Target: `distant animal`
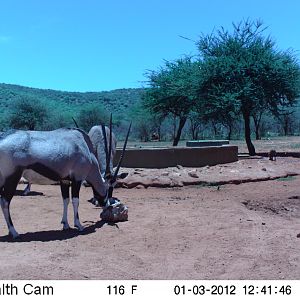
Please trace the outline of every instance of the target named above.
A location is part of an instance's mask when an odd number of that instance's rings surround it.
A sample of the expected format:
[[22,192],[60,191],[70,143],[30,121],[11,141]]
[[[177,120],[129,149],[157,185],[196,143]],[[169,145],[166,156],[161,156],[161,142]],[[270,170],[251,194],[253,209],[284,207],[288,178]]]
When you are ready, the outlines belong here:
[[84,228],[80,222],[78,213],[79,199],[79,193],[82,181],[85,180],[92,186],[94,192],[94,196],[103,206],[109,202],[109,195],[112,195],[113,189],[120,167],[125,150],[130,130],[130,125],[126,138],[120,160],[115,172],[112,176],[102,176],[92,143],[88,135],[83,131],[79,129],[59,129],[52,131],[11,131],[0,135],[0,203],[9,233],[13,238],[17,238],[19,235],[15,229],[10,214],[10,204],[16,189],[18,183],[25,169],[30,169],[51,180],[60,182],[61,190],[63,201],[63,216],[61,222],[63,225],[63,229],[68,229],[69,225],[67,216],[68,206],[70,199],[70,195],[69,190],[71,185],[71,192],[74,215],[74,226],[81,232]]
[[151,136],[151,140],[154,141],[159,141],[159,134],[157,132],[153,132]]
[[273,149],[269,151],[269,160],[273,161],[277,161],[276,160],[277,153],[276,150]]

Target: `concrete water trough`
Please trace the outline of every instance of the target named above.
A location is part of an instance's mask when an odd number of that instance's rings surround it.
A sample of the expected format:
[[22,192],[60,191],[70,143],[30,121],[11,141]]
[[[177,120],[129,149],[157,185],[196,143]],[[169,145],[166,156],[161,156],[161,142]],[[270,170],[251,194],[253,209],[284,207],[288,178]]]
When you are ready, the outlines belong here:
[[[233,162],[238,160],[238,146],[225,145],[221,146],[201,147],[178,147],[146,148],[127,148],[122,165],[123,167],[136,168],[162,168],[173,167],[179,165],[186,167],[200,167],[208,165],[212,166],[213,165],[228,163]],[[115,157],[115,163],[119,160],[121,149],[118,149]]]
[[186,144],[187,147],[200,147],[217,146],[227,145],[229,144],[229,140],[193,140],[191,141],[187,141]]

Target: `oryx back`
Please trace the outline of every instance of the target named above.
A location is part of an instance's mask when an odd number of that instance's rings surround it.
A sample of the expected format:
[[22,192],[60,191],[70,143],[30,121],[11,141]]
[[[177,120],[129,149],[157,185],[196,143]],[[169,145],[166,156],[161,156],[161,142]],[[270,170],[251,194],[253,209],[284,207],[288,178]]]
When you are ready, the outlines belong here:
[[83,133],[79,130],[75,129],[59,129],[52,131],[16,131],[6,136],[0,140],[0,171],[4,177],[13,174],[16,168],[27,169],[31,169],[44,176],[52,180],[58,180],[71,178],[77,180],[83,180],[88,176],[91,166],[96,163],[94,162],[91,143],[83,137]]

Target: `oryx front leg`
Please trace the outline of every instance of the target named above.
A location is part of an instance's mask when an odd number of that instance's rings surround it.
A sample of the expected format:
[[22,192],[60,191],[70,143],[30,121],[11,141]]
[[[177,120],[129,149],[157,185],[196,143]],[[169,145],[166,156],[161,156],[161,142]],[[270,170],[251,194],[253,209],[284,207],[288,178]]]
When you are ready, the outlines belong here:
[[68,212],[68,206],[70,201],[69,190],[69,184],[61,183],[61,190],[63,201],[63,214],[61,222],[63,225],[63,230],[66,230],[70,228],[68,221],[68,216],[67,218]]
[[79,193],[81,185],[81,182],[75,181],[73,181],[72,184],[72,200],[74,215],[74,225],[79,231],[83,231],[84,229],[84,228],[81,224],[79,218],[78,208],[79,206]]
[[10,205],[10,200],[7,200],[3,197],[0,198],[0,199],[2,211],[6,221],[9,232],[9,236],[10,234],[13,238],[14,239],[18,238],[19,236],[18,232],[16,231],[14,227],[11,219],[9,207]]
[[1,195],[0,202],[4,217],[9,231],[9,235],[10,235],[15,239],[19,236],[18,232],[14,228],[10,213],[10,203],[16,190],[17,185],[21,177],[22,171],[23,170],[16,170],[13,174],[6,178],[4,186],[1,189]]

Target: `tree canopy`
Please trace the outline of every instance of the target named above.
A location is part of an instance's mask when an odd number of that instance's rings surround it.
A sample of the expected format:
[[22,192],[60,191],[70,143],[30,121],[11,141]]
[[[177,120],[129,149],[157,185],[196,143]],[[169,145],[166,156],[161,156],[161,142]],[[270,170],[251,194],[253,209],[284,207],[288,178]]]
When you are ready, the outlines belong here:
[[244,120],[245,128],[245,138],[250,155],[255,155],[255,149],[251,141],[250,117],[262,109],[271,111],[272,113],[277,114],[286,106],[291,106],[295,103],[299,93],[299,85],[300,69],[294,54],[290,51],[280,51],[276,49],[274,41],[269,37],[265,37],[263,33],[265,29],[260,21],[252,22],[247,20],[233,25],[234,29],[232,33],[222,28],[215,33],[201,36],[197,44],[201,57],[201,70],[202,82],[199,97],[204,99],[204,108],[209,113],[224,118],[229,114],[241,114]]
[[41,126],[48,116],[49,112],[46,107],[42,102],[35,98],[31,97],[24,97],[20,98],[15,102],[10,115],[9,116],[9,124],[12,128],[19,129],[25,129],[34,130]]
[[79,111],[78,117],[77,117],[80,128],[81,128],[88,132],[94,125],[107,124],[109,119],[109,115],[108,114],[103,107],[95,104],[89,104],[91,105],[87,105]]
[[197,75],[199,71],[199,64],[190,57],[186,57],[172,61],[166,61],[164,66],[157,71],[151,71],[147,74],[149,81],[149,87],[144,98],[144,106],[154,113],[166,116],[170,115],[179,120],[179,122],[176,135],[173,142],[174,147],[178,144],[182,130],[185,124],[189,114],[196,102],[198,81],[200,77]]
[[164,66],[157,71],[152,71],[148,73],[149,84],[144,103],[147,108],[154,113],[159,113],[165,116],[171,115],[179,120],[179,124],[173,145],[177,145],[181,135],[181,131],[192,111],[198,113],[198,118],[220,123],[227,128],[230,136],[234,122],[242,116],[244,122],[245,138],[250,155],[255,155],[255,149],[251,140],[251,118],[253,118],[257,133],[262,114],[268,111],[278,117],[286,108],[294,105],[299,94],[300,79],[300,69],[295,55],[291,50],[281,51],[275,47],[275,43],[271,37],[264,34],[266,29],[261,21],[253,21],[245,20],[233,25],[233,32],[222,28],[208,35],[201,35],[196,44],[200,55],[196,58],[187,57],[173,61],[166,61]]

